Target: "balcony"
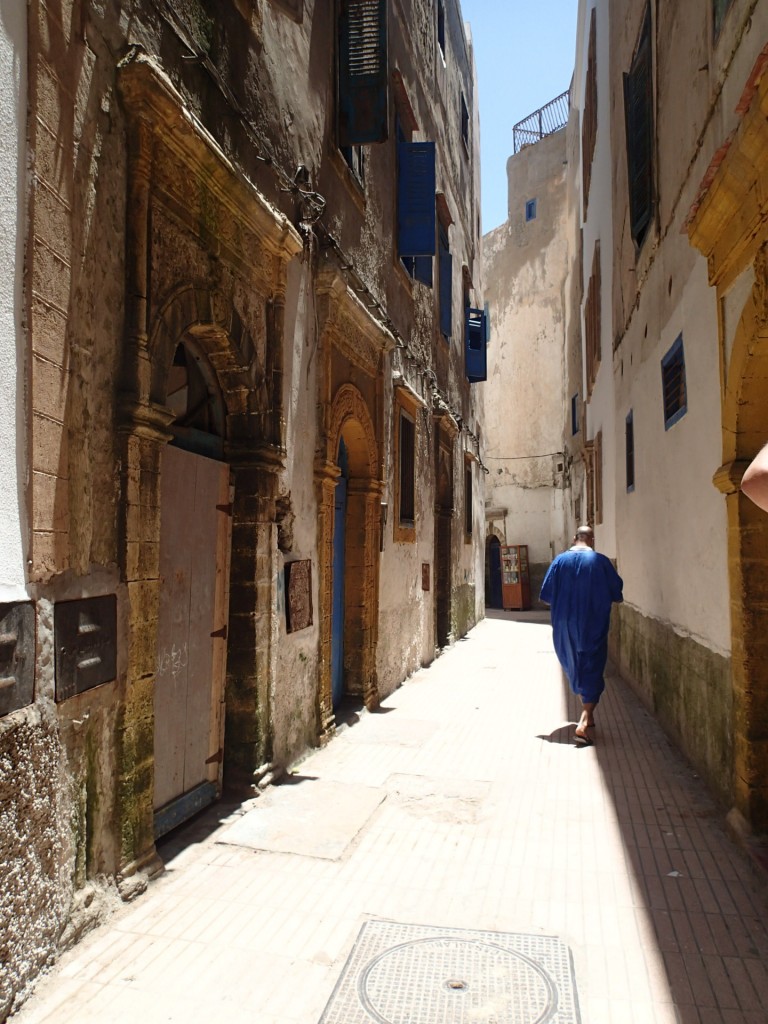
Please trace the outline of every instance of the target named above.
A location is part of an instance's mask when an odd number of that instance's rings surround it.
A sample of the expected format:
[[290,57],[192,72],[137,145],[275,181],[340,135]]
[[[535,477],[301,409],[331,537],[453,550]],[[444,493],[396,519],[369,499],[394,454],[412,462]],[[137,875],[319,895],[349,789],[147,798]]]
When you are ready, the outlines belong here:
[[567,90],[544,106],[528,116],[513,127],[513,151],[515,155],[527,146],[535,144],[545,137],[558,131],[565,127],[568,121],[570,102],[569,90]]

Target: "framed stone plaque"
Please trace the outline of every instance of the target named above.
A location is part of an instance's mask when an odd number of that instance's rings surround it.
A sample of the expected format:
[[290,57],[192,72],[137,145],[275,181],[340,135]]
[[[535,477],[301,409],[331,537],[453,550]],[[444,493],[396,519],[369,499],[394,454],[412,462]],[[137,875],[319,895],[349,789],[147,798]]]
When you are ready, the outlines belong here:
[[285,565],[286,619],[287,632],[290,633],[304,629],[313,623],[312,602],[311,559],[290,562]]

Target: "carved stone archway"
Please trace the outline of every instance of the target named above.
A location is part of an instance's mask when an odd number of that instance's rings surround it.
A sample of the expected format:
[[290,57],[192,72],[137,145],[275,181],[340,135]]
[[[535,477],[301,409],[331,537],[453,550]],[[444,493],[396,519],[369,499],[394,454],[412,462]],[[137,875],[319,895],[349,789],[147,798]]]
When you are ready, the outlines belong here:
[[[190,337],[208,361],[227,408],[224,453],[235,485],[232,543],[237,552],[230,579],[227,668],[225,772],[247,780],[270,753],[269,701],[274,663],[271,588],[275,573],[275,509],[278,475],[284,460],[282,392],[283,328],[287,263],[303,248],[299,234],[235,169],[214,141],[189,114],[183,100],[156,62],[136,47],[121,62],[117,79],[126,120],[128,144],[126,224],[126,325],[117,401],[122,493],[122,572],[128,595],[126,696],[120,719],[118,763],[120,870],[126,876],[153,860],[153,704],[159,587],[160,484],[161,456],[175,415],[165,406],[167,374],[178,343]],[[174,249],[174,238],[198,256],[195,278]],[[247,295],[253,322],[249,327],[236,295]],[[217,256],[215,273],[209,258],[213,245]]]
[[738,109],[744,116],[732,139],[716,154],[688,222],[689,239],[707,257],[710,284],[717,289],[722,381],[722,464],[714,475],[714,483],[726,498],[728,521],[728,554],[731,606],[733,697],[733,810],[731,820],[741,829],[758,833],[768,832],[768,555],[768,517],[740,493],[741,478],[750,460],[768,439],[768,74],[768,55],[764,54],[751,76]]
[[345,654],[346,689],[372,708],[379,703],[375,653],[378,635],[378,597],[383,488],[382,445],[385,359],[395,344],[391,333],[374,318],[349,288],[338,270],[329,267],[318,276],[317,290],[320,331],[318,384],[319,444],[314,467],[318,502],[319,616],[320,621],[317,702],[319,740],[324,743],[335,728],[331,689],[331,630],[332,616],[334,507],[336,483],[341,471],[337,463],[340,438],[347,447],[349,476],[347,503]]
[[323,734],[333,728],[333,711],[331,689],[331,612],[333,579],[334,497],[340,470],[336,460],[341,438],[346,445],[348,461],[345,578],[346,610],[344,632],[345,692],[362,700],[368,709],[376,707],[379,701],[376,673],[376,645],[378,634],[378,572],[382,484],[378,476],[378,450],[373,422],[363,397],[353,385],[345,384],[337,392],[332,405],[330,427],[325,450],[325,471],[319,481],[321,493],[320,522],[320,654],[319,715]]

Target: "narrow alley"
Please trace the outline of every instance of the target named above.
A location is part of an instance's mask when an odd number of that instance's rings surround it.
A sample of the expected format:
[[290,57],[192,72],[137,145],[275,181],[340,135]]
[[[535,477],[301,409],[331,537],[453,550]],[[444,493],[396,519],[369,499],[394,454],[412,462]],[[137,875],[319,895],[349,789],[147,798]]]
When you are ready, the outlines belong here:
[[63,957],[14,1019],[15,1024],[211,1022],[277,1024],[366,1024],[370,1021],[507,1024],[757,1024],[764,1021],[768,996],[767,890],[758,870],[724,832],[722,816],[698,779],[622,681],[610,675],[592,748],[572,743],[576,710],[553,653],[547,614],[490,613],[469,635],[388,697],[377,712],[353,715],[330,744],[305,759],[288,777],[245,807],[217,804],[158,845],[167,870],[147,891]]

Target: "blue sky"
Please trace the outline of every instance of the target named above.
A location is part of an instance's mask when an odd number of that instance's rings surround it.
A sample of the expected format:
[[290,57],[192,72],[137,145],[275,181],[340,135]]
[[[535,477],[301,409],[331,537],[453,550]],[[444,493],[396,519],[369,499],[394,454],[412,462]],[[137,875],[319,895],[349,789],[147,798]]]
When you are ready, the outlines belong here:
[[460,0],[464,19],[470,22],[475,49],[479,83],[481,130],[482,194],[482,227],[484,234],[505,221],[507,214],[507,192],[506,163],[512,152],[512,129],[515,124],[569,88],[573,69],[578,0]]

